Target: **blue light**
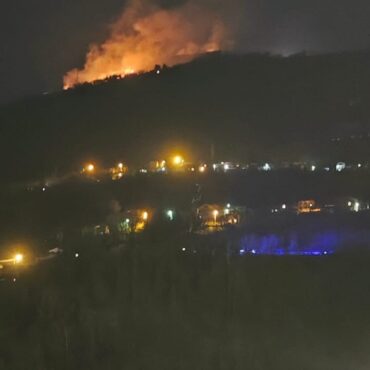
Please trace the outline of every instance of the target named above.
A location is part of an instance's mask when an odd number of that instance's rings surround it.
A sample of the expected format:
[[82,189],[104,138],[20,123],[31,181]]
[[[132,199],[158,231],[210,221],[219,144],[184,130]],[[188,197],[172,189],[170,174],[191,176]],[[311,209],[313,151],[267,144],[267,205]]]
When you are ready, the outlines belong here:
[[315,257],[331,255],[337,250],[341,248],[341,244],[349,238],[349,235],[336,231],[325,231],[327,232],[308,233],[292,232],[288,234],[263,234],[265,235],[252,234],[246,235],[241,241],[241,245],[239,251],[240,255],[247,253],[254,255],[296,256],[315,256]]

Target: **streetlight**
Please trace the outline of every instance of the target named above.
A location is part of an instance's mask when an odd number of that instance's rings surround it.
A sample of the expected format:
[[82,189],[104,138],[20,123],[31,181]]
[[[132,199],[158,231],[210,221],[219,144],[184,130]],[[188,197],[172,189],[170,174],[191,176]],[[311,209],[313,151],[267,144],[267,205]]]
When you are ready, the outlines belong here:
[[95,171],[95,167],[94,164],[90,163],[89,163],[84,167],[84,171],[89,173],[93,173]]
[[183,164],[184,163],[184,159],[179,155],[177,155],[173,157],[173,163],[175,166],[179,166]]
[[14,260],[14,264],[18,264],[22,263],[24,258],[23,254],[19,253],[15,254],[15,255],[13,259]]
[[213,213],[214,221],[215,225],[217,222],[217,218],[219,214],[219,211],[218,210],[214,210]]
[[145,221],[149,220],[148,219],[148,215],[149,216],[147,211],[144,211],[142,214],[142,219]]
[[172,221],[174,217],[174,213],[173,210],[168,210],[166,214],[167,214],[168,218]]

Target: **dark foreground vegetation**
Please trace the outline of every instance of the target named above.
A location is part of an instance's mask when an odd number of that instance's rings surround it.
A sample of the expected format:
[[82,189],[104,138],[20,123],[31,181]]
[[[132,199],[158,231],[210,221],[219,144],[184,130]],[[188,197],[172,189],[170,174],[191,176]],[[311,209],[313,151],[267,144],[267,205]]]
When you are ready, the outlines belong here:
[[[175,233],[164,238],[150,231],[132,239],[125,247],[108,250],[96,240],[71,242],[66,253],[51,263],[32,267],[15,282],[5,281],[0,282],[0,368],[9,370],[126,369],[155,370],[193,369],[314,370],[332,369],[341,370],[366,370],[369,365],[370,318],[369,314],[370,298],[369,254],[360,256],[347,254],[318,257],[269,257],[255,256],[233,257],[227,255],[228,242],[220,241],[198,244],[198,253],[191,253],[195,240]],[[74,251],[79,251],[79,258],[75,258]]]

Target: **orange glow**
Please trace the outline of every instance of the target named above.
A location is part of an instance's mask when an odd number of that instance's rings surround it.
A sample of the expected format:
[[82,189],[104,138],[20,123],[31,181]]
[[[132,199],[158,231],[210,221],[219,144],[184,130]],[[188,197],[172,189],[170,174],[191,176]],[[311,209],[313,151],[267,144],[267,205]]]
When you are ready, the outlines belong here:
[[149,5],[145,5],[145,2],[133,0],[125,10],[121,16],[111,27],[111,32],[109,38],[101,44],[93,44],[87,53],[85,63],[82,69],[73,69],[64,76],[64,89],[68,89],[83,83],[89,83],[99,80],[103,80],[111,76],[124,77],[131,74],[152,71],[155,65],[173,65],[191,60],[198,55],[228,48],[229,42],[223,22],[210,10],[194,4],[187,4],[171,9],[162,9]]
[[91,163],[88,163],[88,165],[87,163],[83,169],[84,172],[93,173],[95,170],[95,165]]
[[24,256],[23,258],[23,254],[19,253],[17,253],[14,257],[14,262],[15,264],[19,264],[23,262]]
[[173,164],[177,166],[179,166],[183,164],[184,163],[184,159],[181,156],[177,155],[173,157]]

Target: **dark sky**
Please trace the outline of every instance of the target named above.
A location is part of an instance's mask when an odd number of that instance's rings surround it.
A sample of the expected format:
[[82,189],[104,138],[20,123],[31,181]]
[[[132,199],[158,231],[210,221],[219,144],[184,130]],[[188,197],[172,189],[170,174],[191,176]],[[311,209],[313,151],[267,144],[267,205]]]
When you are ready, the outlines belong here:
[[[0,102],[6,102],[25,96],[60,89],[63,74],[72,68],[81,66],[89,44],[104,39],[108,32],[108,26],[120,13],[126,3],[122,0],[3,0],[0,15]],[[209,3],[211,7],[217,8],[233,28],[237,27],[236,51],[265,50],[286,54],[307,50],[319,52],[368,48],[370,43],[370,0],[365,0],[198,0]]]

